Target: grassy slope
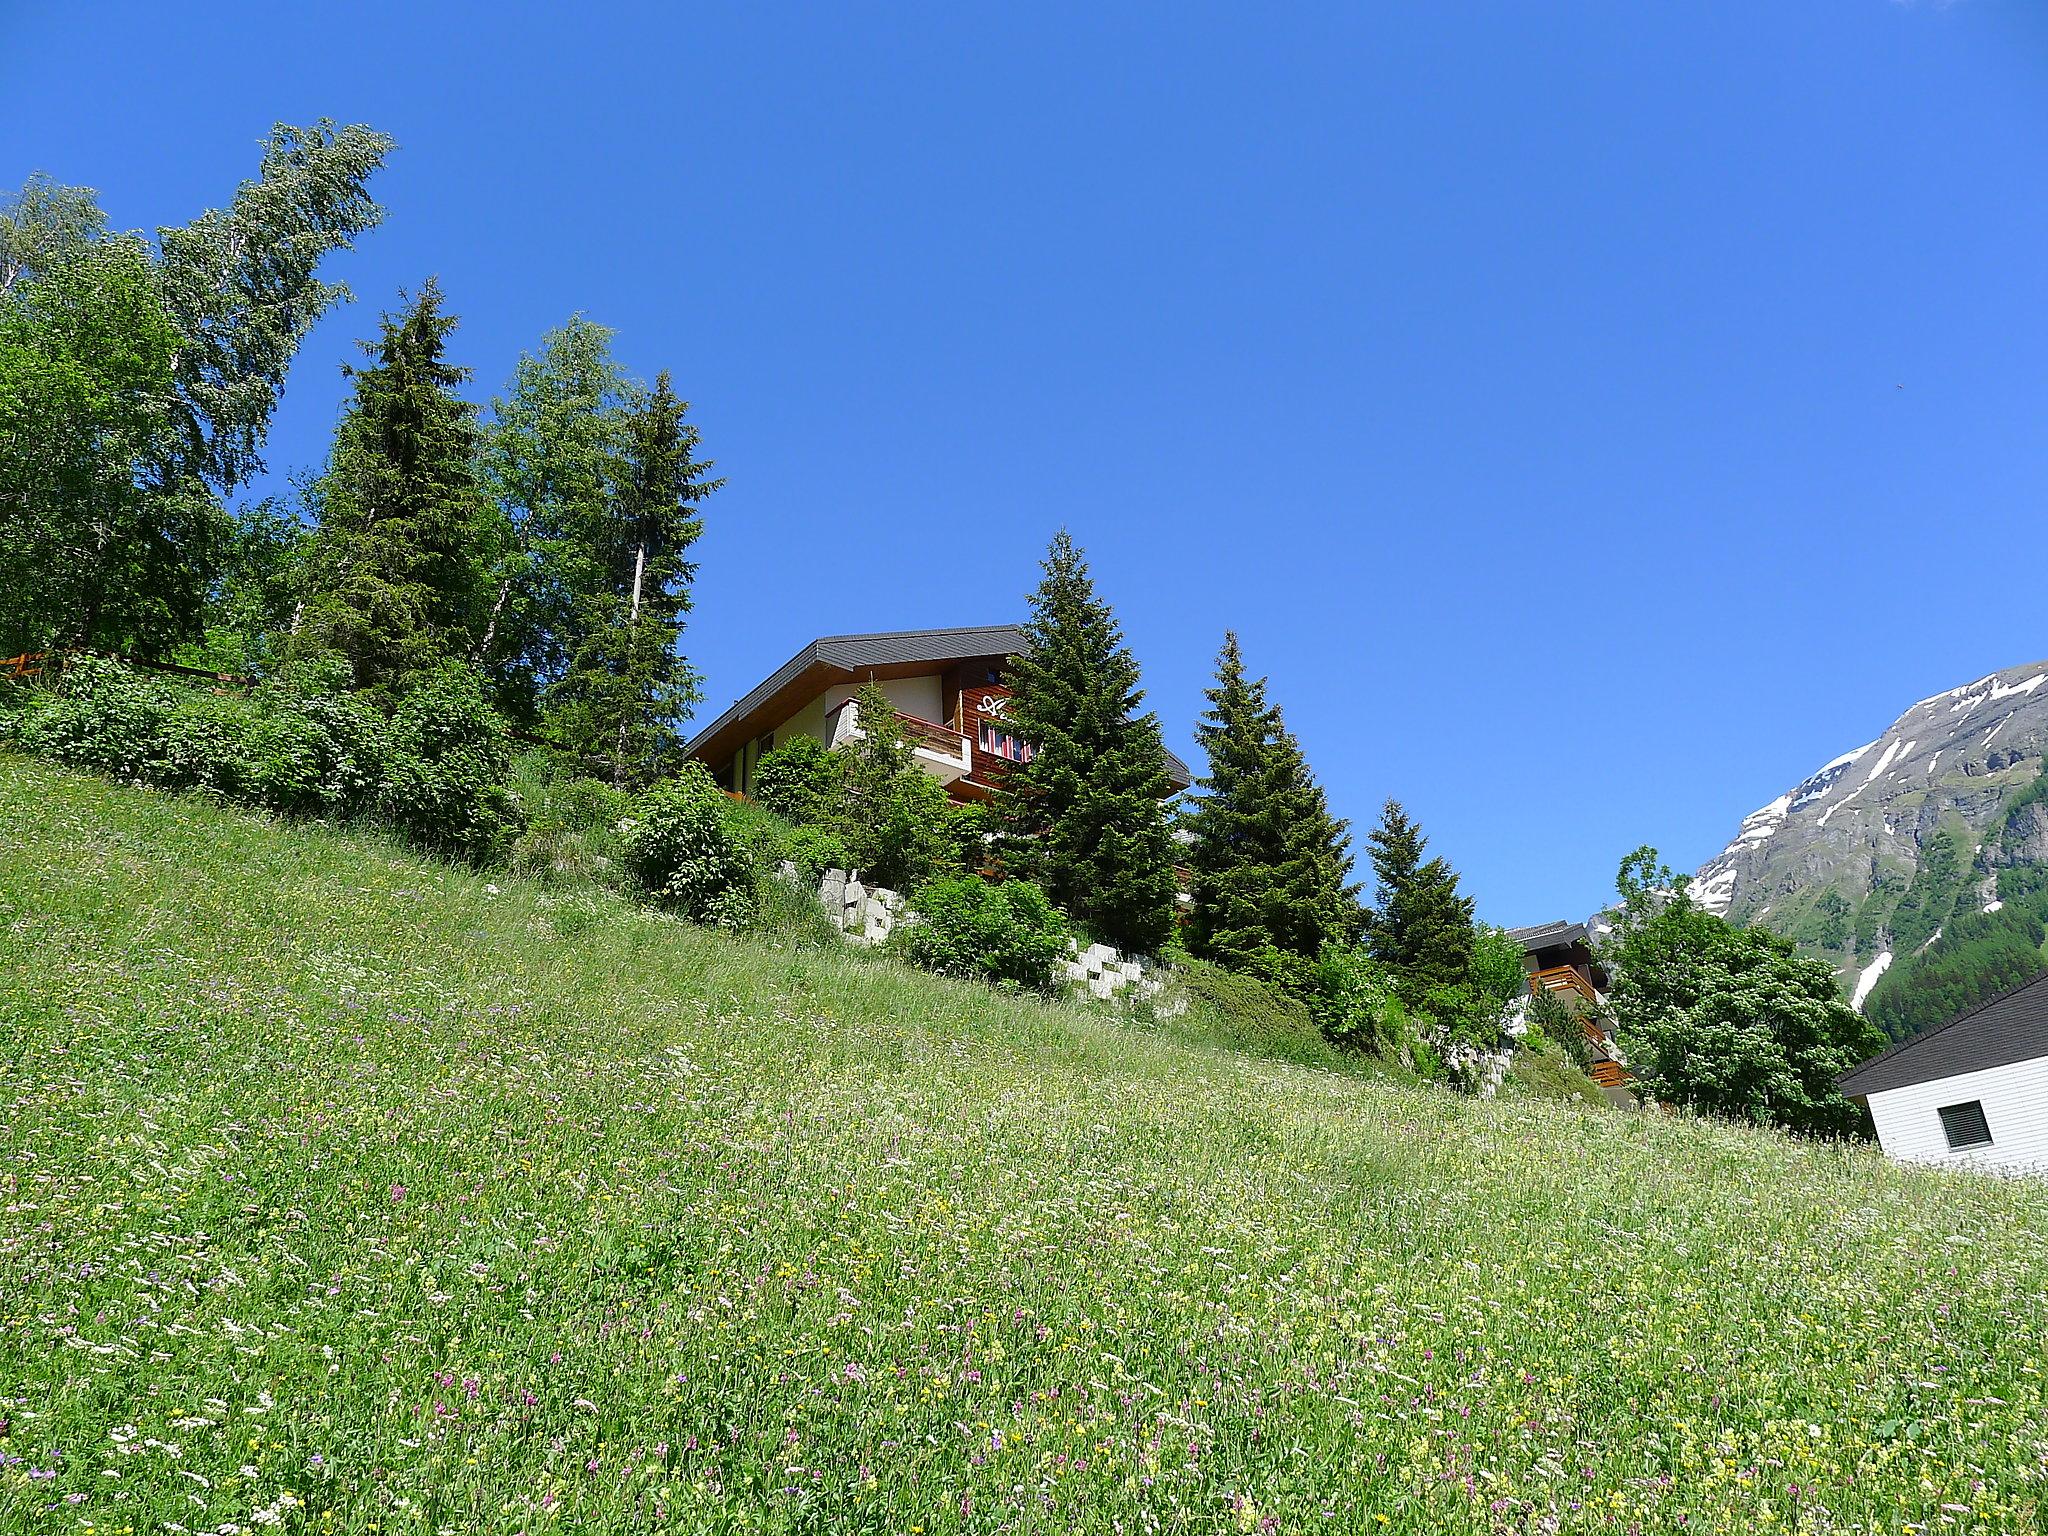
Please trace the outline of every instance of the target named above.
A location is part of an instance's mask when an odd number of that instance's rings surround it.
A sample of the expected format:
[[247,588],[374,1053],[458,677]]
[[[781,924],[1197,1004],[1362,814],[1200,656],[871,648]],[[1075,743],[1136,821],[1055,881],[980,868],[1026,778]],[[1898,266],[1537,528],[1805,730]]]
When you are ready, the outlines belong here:
[[207,1530],[273,1513],[308,1530],[1471,1530],[1795,1527],[1897,1530],[1903,1522],[2035,1530],[2048,1462],[2043,1387],[2048,1189],[1895,1171],[1870,1154],[1527,1100],[1493,1106],[1230,1051],[1091,1014],[908,977],[882,960],[709,935],[623,906],[443,869],[359,838],[288,828],[0,758],[0,1418],[0,1529]]

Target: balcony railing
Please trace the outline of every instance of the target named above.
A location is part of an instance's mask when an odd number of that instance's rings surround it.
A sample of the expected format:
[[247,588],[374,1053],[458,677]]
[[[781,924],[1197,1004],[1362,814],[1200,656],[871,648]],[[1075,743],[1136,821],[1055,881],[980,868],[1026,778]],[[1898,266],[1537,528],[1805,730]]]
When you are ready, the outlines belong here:
[[1588,1005],[1596,1008],[1600,1006],[1601,999],[1589,980],[1573,966],[1562,966],[1539,970],[1529,977],[1531,993],[1569,991],[1578,994]]
[[[898,729],[911,747],[913,756],[920,766],[947,785],[971,772],[974,749],[968,736],[946,726],[892,710]],[[857,700],[849,698],[826,712],[826,743],[835,748],[862,737]]]

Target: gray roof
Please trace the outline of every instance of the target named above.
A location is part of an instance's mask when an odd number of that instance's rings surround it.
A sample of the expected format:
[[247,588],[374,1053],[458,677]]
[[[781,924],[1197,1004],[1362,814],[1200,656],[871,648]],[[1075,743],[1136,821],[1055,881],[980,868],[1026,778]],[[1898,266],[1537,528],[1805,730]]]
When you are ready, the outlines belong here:
[[1560,920],[1549,923],[1508,929],[1509,937],[1522,945],[1526,953],[1561,945],[1587,941],[1590,937],[1584,924]]
[[[1020,654],[1029,648],[1029,640],[1021,626],[1008,624],[822,637],[812,641],[758,686],[726,710],[687,744],[685,756],[696,756],[700,748],[736,721],[743,720],[802,674],[816,666],[857,674],[868,669]],[[1189,787],[1193,778],[1186,764],[1169,749],[1165,753],[1169,779],[1176,790]]]
[[746,717],[803,672],[817,665],[854,672],[886,666],[955,660],[965,657],[1015,654],[1026,648],[1027,640],[1020,626],[1001,625],[823,637],[813,640],[751,692],[733,704],[690,742],[685,754],[694,756],[701,745],[733,722]]
[[1845,1096],[1856,1097],[2048,1056],[2048,971],[1866,1060],[1838,1080]]

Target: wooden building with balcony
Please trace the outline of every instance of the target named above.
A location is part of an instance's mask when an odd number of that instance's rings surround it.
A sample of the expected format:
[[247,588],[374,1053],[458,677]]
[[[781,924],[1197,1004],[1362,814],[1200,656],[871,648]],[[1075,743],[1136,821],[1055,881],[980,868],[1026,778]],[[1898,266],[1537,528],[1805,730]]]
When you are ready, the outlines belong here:
[[1522,946],[1531,995],[1551,994],[1564,1000],[1582,1020],[1592,1057],[1588,1073],[1610,1098],[1633,1105],[1636,1099],[1629,1085],[1632,1079],[1615,1040],[1612,1014],[1603,992],[1609,981],[1584,924],[1560,921],[1509,930],[1510,936]]
[[[862,732],[855,695],[869,680],[878,684],[895,708],[897,723],[919,765],[939,780],[955,800],[984,800],[1012,764],[1030,759],[1033,746],[1016,735],[1008,721],[1009,691],[1003,680],[1010,658],[1027,648],[1028,639],[1017,625],[1001,625],[827,637],[813,640],[774,673],[727,709],[687,745],[687,756],[704,763],[724,789],[750,795],[760,758],[795,736],[806,735],[837,748]],[[1187,766],[1168,750],[1165,763],[1171,792],[1185,790],[1193,780]]]

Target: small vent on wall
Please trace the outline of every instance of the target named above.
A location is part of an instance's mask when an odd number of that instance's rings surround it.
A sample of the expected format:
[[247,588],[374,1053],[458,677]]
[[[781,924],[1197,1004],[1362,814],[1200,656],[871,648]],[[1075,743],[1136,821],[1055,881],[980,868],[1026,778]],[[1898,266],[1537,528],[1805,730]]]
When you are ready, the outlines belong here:
[[1992,1145],[1992,1138],[1981,1101],[1970,1102],[1942,1107],[1938,1111],[1950,1150],[1959,1150]]

